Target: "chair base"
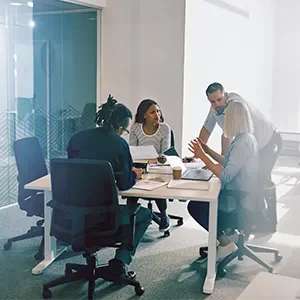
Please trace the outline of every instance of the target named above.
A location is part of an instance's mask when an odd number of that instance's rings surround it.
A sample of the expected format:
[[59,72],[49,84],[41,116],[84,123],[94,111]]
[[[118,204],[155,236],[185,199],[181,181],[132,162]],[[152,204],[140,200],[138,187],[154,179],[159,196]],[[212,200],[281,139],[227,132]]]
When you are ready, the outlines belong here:
[[[263,267],[267,269],[269,273],[273,273],[273,267],[269,264],[260,259],[255,253],[269,253],[274,254],[274,258],[276,262],[281,261],[282,257],[280,254],[278,249],[259,246],[249,244],[245,244],[245,235],[239,232],[238,237],[238,244],[237,242],[238,249],[237,251],[224,258],[220,263],[219,261],[217,272],[218,276],[223,277],[226,275],[226,271],[224,268],[232,261],[233,261],[237,256],[238,260],[243,260],[244,255],[245,256],[251,259]],[[205,258],[205,251],[207,251],[207,247],[200,247],[200,256]]]
[[133,278],[132,279],[121,277],[111,272],[110,271],[108,266],[96,267],[96,260],[95,253],[90,254],[83,254],[86,258],[87,263],[86,265],[76,264],[66,264],[65,272],[65,276],[59,278],[49,282],[43,285],[43,298],[47,299],[51,298],[52,294],[50,288],[72,282],[78,281],[83,279],[89,281],[88,288],[88,299],[93,299],[94,292],[95,288],[95,281],[100,278],[109,281],[120,284],[130,285],[135,287],[135,291],[136,295],[141,296],[144,292],[144,288],[140,284],[140,283]]
[[[3,245],[4,250],[9,250],[11,247],[13,242],[15,242],[32,238],[40,236],[44,236],[44,227],[42,227],[44,220],[40,220],[37,222],[37,226],[31,226],[27,233],[8,239],[4,246]],[[42,260],[44,257],[44,238],[43,238],[40,245],[39,250],[35,255],[35,258],[38,260]]]

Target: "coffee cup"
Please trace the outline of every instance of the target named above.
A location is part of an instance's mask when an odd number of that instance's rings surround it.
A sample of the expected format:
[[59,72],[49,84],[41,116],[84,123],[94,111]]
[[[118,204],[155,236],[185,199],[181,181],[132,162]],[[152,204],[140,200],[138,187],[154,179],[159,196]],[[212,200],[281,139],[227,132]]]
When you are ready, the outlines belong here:
[[182,173],[182,168],[178,166],[174,167],[173,168],[173,178],[174,180],[178,180],[181,179]]

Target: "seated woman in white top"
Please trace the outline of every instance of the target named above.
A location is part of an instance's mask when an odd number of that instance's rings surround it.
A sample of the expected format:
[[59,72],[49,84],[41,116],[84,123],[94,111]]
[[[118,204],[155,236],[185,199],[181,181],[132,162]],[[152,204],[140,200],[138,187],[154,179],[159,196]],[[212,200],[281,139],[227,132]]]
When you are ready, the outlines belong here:
[[[171,130],[169,124],[163,123],[164,119],[161,111],[157,103],[153,100],[149,99],[145,99],[139,104],[135,118],[135,123],[131,126],[129,141],[129,145],[136,146],[144,146],[153,145],[158,153],[161,154],[165,151],[171,147]],[[157,199],[156,202],[157,206],[161,213],[161,221],[159,229],[162,233],[170,229],[170,221],[168,216],[166,212],[167,208],[167,203],[166,199]],[[137,201],[132,199],[129,201]]]

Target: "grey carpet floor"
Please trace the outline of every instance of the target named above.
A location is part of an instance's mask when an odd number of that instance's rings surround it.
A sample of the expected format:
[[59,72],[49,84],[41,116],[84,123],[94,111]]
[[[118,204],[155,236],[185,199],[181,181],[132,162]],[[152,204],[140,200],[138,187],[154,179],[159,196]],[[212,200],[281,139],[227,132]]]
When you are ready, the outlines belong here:
[[[202,294],[202,287],[206,271],[205,264],[200,264],[198,250],[200,245],[204,245],[207,241],[207,235],[189,216],[186,209],[186,204],[175,201],[169,204],[169,212],[184,216],[184,225],[180,227],[173,225],[169,238],[162,238],[155,224],[151,225],[141,243],[134,260],[130,267],[137,272],[137,278],[145,288],[145,293],[140,299],[146,300],[165,299],[204,299],[208,298],[213,300],[222,299],[234,300],[263,268],[248,259],[232,262],[227,271],[227,276],[216,281],[215,290],[213,294],[209,296]],[[297,166],[298,161],[294,158],[282,159],[274,172],[273,178],[277,185],[279,223],[277,233],[253,237],[252,243],[279,248],[285,258],[278,264],[273,264],[277,273],[293,277],[300,278],[300,220],[299,216],[300,202],[300,170]],[[0,299],[41,299],[42,284],[63,274],[65,262],[84,262],[82,257],[69,251],[65,252],[58,260],[47,268],[42,275],[31,275],[31,269],[37,263],[33,257],[39,245],[40,237],[16,243],[9,251],[0,250]],[[7,238],[25,232],[36,220],[32,218],[27,218],[24,213],[19,210],[17,205],[4,209],[0,209],[0,243],[1,249]],[[138,299],[132,287],[124,287],[98,280],[96,286],[95,299]],[[51,289],[53,293],[52,299],[87,299],[87,282],[79,282]],[[99,261],[105,263],[115,254],[113,249],[104,249],[98,253]],[[273,257],[265,254],[261,257],[268,262],[273,263]]]

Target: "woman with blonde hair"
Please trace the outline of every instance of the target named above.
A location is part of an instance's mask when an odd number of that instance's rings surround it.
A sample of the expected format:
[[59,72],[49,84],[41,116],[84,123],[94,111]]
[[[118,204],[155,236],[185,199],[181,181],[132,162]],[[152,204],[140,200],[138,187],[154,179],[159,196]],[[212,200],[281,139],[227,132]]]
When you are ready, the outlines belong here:
[[[234,240],[233,229],[235,229],[237,224],[237,218],[236,211],[237,207],[236,198],[225,195],[227,191],[247,192],[247,196],[241,200],[242,207],[251,211],[256,211],[258,208],[258,203],[253,192],[257,190],[258,182],[258,148],[256,140],[253,134],[253,126],[251,116],[247,105],[243,102],[236,100],[232,100],[227,102],[225,110],[224,131],[225,136],[233,139],[225,155],[220,155],[198,138],[189,143],[189,150],[194,154],[196,158],[200,158],[205,164],[207,168],[220,178],[222,185],[221,191],[219,195],[218,228],[217,237],[218,235],[219,246],[217,252],[217,260],[220,260],[237,250]],[[188,210],[192,217],[208,231],[208,220],[209,204],[204,202],[189,201]]]

